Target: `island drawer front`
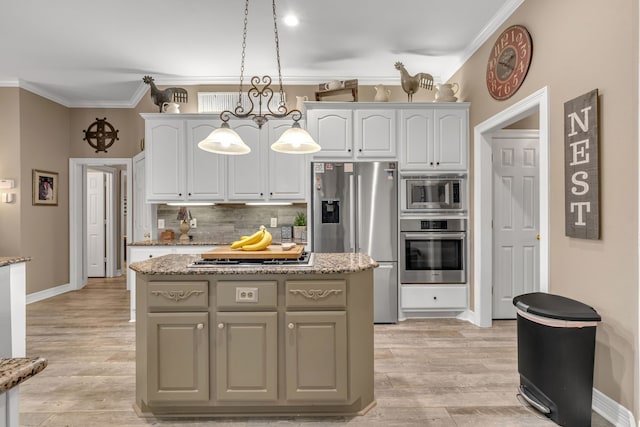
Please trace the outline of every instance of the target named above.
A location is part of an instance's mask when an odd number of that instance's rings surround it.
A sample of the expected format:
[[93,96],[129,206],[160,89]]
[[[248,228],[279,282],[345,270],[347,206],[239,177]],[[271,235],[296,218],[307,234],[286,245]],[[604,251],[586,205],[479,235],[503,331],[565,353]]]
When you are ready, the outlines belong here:
[[155,282],[148,282],[148,311],[183,311],[208,310],[208,281],[186,281],[167,282],[169,281]]
[[216,287],[216,303],[218,310],[235,310],[250,311],[259,310],[263,311],[268,310],[276,310],[277,306],[277,281],[218,281]]
[[313,307],[322,308],[340,308],[346,306],[346,280],[286,280],[286,304],[287,308],[309,308]]

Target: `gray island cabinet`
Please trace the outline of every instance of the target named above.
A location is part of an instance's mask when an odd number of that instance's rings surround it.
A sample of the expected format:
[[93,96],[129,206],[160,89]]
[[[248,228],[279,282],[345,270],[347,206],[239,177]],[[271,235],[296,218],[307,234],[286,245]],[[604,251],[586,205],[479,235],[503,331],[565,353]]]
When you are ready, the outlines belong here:
[[352,416],[364,414],[374,406],[373,309],[373,270],[378,264],[365,254],[314,254],[314,266],[188,267],[198,255],[168,255],[133,264],[129,267],[136,272],[136,409],[140,415],[167,416],[330,415]]

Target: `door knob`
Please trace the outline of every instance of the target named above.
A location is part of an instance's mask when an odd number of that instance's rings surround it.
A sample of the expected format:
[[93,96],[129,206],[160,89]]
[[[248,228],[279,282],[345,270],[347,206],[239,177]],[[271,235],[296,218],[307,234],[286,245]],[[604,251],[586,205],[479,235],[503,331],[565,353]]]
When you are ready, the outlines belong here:
[[537,234],[536,236],[536,240],[538,240],[539,242],[540,238],[540,234]]

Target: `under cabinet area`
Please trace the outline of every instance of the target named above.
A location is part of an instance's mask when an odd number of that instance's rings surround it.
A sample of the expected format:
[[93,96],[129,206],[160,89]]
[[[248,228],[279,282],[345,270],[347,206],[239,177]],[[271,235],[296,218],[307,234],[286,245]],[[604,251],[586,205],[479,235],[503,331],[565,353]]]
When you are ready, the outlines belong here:
[[251,149],[251,153],[240,156],[231,156],[212,153],[200,149],[197,144],[222,124],[218,115],[191,114],[174,115],[151,113],[140,114],[145,120],[146,202],[151,203],[180,202],[267,201],[272,200],[297,202],[305,200],[307,188],[307,156],[277,153],[270,150],[270,145],[287,129],[292,126],[293,120],[271,120],[260,129],[252,120],[233,120],[229,123]]
[[[140,413],[179,416],[218,414],[320,415],[324,413],[354,415],[365,412],[375,404],[373,393],[373,269],[345,274],[235,274],[147,275],[138,273],[136,338],[137,352],[136,404]],[[186,361],[194,361],[192,366],[185,365]]]

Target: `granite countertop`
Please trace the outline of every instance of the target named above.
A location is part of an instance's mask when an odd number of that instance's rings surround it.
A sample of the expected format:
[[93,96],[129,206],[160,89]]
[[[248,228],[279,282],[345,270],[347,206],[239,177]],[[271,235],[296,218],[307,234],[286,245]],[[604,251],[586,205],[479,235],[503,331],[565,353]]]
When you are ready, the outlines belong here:
[[6,266],[12,264],[29,261],[31,260],[31,257],[16,256],[12,257],[1,257],[0,255],[0,267]]
[[378,267],[378,263],[365,254],[355,253],[314,253],[313,266],[285,266],[272,265],[242,266],[188,267],[188,265],[197,260],[202,258],[198,255],[167,255],[132,264],[128,267],[139,273],[151,275],[175,275],[198,274],[205,275],[210,274],[229,275],[252,274],[316,274],[349,273],[361,271]]
[[45,369],[48,363],[46,359],[42,358],[13,358],[1,359],[0,357],[0,392],[5,392],[18,385]]

